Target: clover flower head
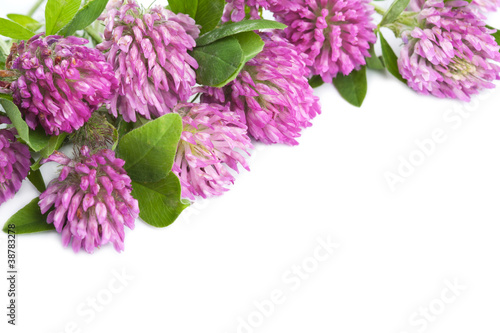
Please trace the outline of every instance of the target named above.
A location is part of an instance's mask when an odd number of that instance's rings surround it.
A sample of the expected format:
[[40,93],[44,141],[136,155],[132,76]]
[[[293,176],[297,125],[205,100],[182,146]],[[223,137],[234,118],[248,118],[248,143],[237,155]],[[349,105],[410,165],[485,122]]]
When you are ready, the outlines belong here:
[[[0,205],[14,196],[19,190],[22,184],[22,182],[28,175],[30,168],[30,153],[27,146],[17,141],[15,135],[16,133],[16,129],[4,129],[0,129]],[[7,117],[0,116],[0,124],[9,124],[10,122]]]
[[118,82],[112,68],[106,61],[102,53],[97,50],[84,46],[89,42],[85,39],[76,37],[48,36],[44,37],[43,34],[38,34],[26,42],[22,41],[18,45],[14,45],[6,63],[6,68],[12,72],[13,81],[9,85],[13,93],[14,102],[19,108],[29,126],[34,129],[40,124],[49,135],[57,135],[61,132],[70,133],[80,128],[91,117],[92,113],[113,96],[118,86]]
[[182,196],[193,200],[197,194],[203,197],[220,195],[228,190],[227,186],[234,183],[234,176],[229,172],[229,168],[238,171],[238,164],[249,170],[245,157],[240,153],[249,151],[252,147],[246,126],[240,121],[239,116],[228,108],[217,104],[210,104],[202,103],[198,104],[186,103],[181,103],[175,107],[174,112],[182,116],[184,128],[178,147],[174,165],[172,170],[179,177],[182,187]]
[[492,31],[486,27],[482,15],[474,11],[466,1],[459,1],[445,2],[441,0],[429,0],[424,3],[423,8],[418,14],[419,25],[410,30],[404,31],[402,36],[405,43],[398,61],[399,71],[410,87],[420,93],[426,95],[430,94],[442,98],[452,98],[469,101],[471,96],[484,89],[495,87],[492,81],[500,78],[500,58],[499,47],[492,35]]
[[176,14],[160,6],[145,10],[140,7],[134,0],[116,1],[109,5],[104,19],[105,27],[103,43],[97,46],[99,50],[106,52],[107,61],[112,65],[120,82],[118,92],[110,102],[110,111],[115,117],[121,114],[126,122],[135,122],[138,114],[148,119],[159,117],[170,112],[179,101],[186,101],[191,96],[192,88],[196,83],[195,71],[198,67],[197,61],[187,53],[196,46],[195,40],[199,34],[200,30],[193,19],[182,13]]
[[131,195],[131,180],[123,168],[125,162],[117,157],[112,150],[104,149],[91,153],[87,146],[83,146],[75,159],[71,159],[62,153],[56,152],[41,163],[56,162],[63,165],[59,177],[51,181],[46,191],[41,194],[39,205],[43,214],[54,208],[48,215],[47,222],[53,224],[58,232],[62,234],[63,245],[68,246],[71,242],[73,250],[77,252],[82,248],[89,253],[93,253],[96,248],[111,242],[117,251],[124,250],[125,226],[133,230],[135,221],[139,213],[138,202]]

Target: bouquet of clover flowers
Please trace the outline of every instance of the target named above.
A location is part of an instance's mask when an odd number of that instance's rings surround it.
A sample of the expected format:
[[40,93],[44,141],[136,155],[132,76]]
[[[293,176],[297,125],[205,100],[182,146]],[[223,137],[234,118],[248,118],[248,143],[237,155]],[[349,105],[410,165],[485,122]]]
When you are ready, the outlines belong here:
[[[500,79],[499,32],[485,24],[486,13],[500,7],[499,0],[448,1],[440,0],[395,0],[387,10],[363,0],[174,0],[145,8],[130,0],[47,0],[44,23],[40,23],[28,15],[10,14],[0,22],[0,52],[0,205],[13,198],[26,177],[41,194],[8,220],[5,227],[15,224],[17,234],[56,229],[61,234],[64,245],[90,252],[110,242],[118,252],[124,249],[125,227],[132,229],[137,218],[156,227],[167,227],[194,200],[223,194],[235,180],[235,173],[241,168],[249,169],[246,158],[253,148],[251,140],[271,144],[297,145],[301,131],[322,111],[312,88],[330,82],[349,103],[361,107],[367,91],[366,70],[386,70],[420,94],[467,101],[482,90],[494,87],[493,81]],[[403,44],[399,58],[379,30],[383,27],[391,29]],[[45,183],[39,167],[47,162],[60,164],[58,177]],[[60,151],[63,146],[74,147],[71,157]],[[376,56],[375,46],[379,38],[382,55]],[[276,20],[263,19],[264,13],[271,13]],[[38,1],[31,14],[45,1]],[[381,15],[378,26],[372,22]]]

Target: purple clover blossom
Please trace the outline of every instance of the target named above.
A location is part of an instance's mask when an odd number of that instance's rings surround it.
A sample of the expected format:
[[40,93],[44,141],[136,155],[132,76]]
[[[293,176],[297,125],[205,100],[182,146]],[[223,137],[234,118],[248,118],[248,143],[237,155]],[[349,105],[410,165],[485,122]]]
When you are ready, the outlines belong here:
[[442,98],[454,98],[466,101],[470,100],[471,95],[476,94],[482,89],[494,87],[493,80],[500,79],[500,66],[494,62],[500,62],[500,48],[491,34],[492,30],[486,28],[482,15],[474,12],[466,1],[443,2],[443,0],[427,0],[418,16],[419,26],[403,32],[402,38],[405,43],[398,61],[399,70],[411,88],[420,93],[426,95],[430,94]]
[[[482,12],[493,12],[497,10],[500,6],[500,0],[473,0],[470,5],[472,9],[481,11]],[[427,0],[411,0],[410,3],[410,9],[414,11],[418,11],[422,10],[423,7],[426,1]]]
[[199,68],[196,60],[187,53],[196,46],[195,40],[199,35],[200,30],[193,19],[184,14],[176,14],[159,6],[144,11],[134,0],[116,1],[108,7],[105,23],[104,42],[96,47],[105,52],[108,62],[113,66],[120,81],[120,86],[117,95],[111,100],[110,111],[115,117],[120,113],[127,122],[135,122],[138,114],[148,119],[161,116],[169,112],[180,101],[186,101],[192,95],[192,87],[197,83],[194,69]]
[[222,18],[222,22],[238,22],[242,20],[246,17],[246,7],[249,7],[249,17],[252,19],[259,19],[260,15],[259,10],[264,9],[269,10],[275,13],[299,9],[300,5],[295,2],[297,1],[287,0],[226,0],[227,3],[224,10],[224,14]]
[[53,223],[57,231],[62,234],[63,245],[67,246],[71,241],[73,250],[77,252],[82,248],[89,253],[93,253],[94,249],[109,242],[113,244],[116,250],[121,252],[124,248],[125,226],[133,230],[135,221],[139,213],[138,202],[131,195],[131,180],[123,168],[124,161],[116,157],[114,152],[105,148],[91,155],[88,146],[83,146],[80,151],[80,155],[73,160],[62,153],[57,152],[41,162],[46,163],[52,161],[64,165],[58,178],[51,181],[46,191],[41,194],[39,203],[42,213],[49,211],[51,207],[56,208],[49,213],[47,223]]
[[246,6],[250,6],[250,18],[255,19],[260,18],[259,13],[259,6],[256,2],[264,3],[262,7],[267,8],[267,0],[260,0],[226,0],[227,3],[224,9],[224,13],[222,19],[223,22],[238,22],[243,20],[246,16]]
[[[28,175],[30,168],[30,153],[27,146],[18,142],[15,137],[16,131],[15,129],[0,129],[0,205],[14,196],[19,190],[22,184],[22,182]],[[7,117],[0,116],[0,124],[9,124],[10,122]]]
[[264,50],[253,59],[248,62],[235,80],[222,89],[207,87],[200,89],[203,93],[201,101],[228,104],[247,124],[249,133],[257,140],[268,144],[281,143],[292,145],[298,145],[296,138],[300,136],[300,129],[311,126],[310,120],[321,112],[319,102],[308,82],[306,77],[310,73],[305,61],[306,56],[295,49],[288,41],[276,34],[262,34],[265,45]]
[[471,4],[476,7],[480,10],[486,12],[492,12],[497,11],[498,8],[500,8],[500,0],[474,0]]
[[17,79],[10,85],[13,95],[14,103],[18,106],[30,128],[34,129],[40,124],[49,135],[57,135],[61,132],[70,133],[79,128],[90,118],[92,113],[115,94],[118,84],[111,66],[106,62],[104,56],[97,50],[83,46],[89,42],[82,38],[73,37],[49,36],[44,37],[39,33],[27,42],[22,41],[13,48],[6,65]]
[[409,7],[406,9],[412,11],[417,12],[421,11],[426,1],[427,0],[410,0]]
[[194,200],[196,195],[204,197],[220,195],[227,191],[227,186],[235,182],[234,176],[230,173],[228,167],[238,172],[238,164],[249,170],[246,160],[239,151],[248,153],[248,150],[253,148],[250,139],[247,134],[247,129],[236,114],[225,107],[218,104],[205,104],[180,103],[173,110],[183,118],[184,129],[178,147],[172,171],[179,177],[182,187],[182,197]]
[[369,4],[370,0],[296,0],[295,4],[300,6],[296,9],[291,9],[279,11],[275,10],[275,15],[278,21],[289,26],[285,30],[287,38],[296,46],[300,52],[304,52],[308,57],[313,75],[320,75],[325,82],[330,82],[339,72],[346,75],[366,64],[365,57],[369,57],[370,43],[376,43],[376,36],[374,32],[376,25],[372,23],[373,6]]

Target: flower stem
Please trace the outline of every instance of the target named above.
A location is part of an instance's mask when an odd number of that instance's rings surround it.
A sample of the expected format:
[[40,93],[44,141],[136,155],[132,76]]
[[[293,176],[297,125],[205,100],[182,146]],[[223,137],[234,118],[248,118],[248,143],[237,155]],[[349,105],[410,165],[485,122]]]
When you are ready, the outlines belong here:
[[37,1],[28,12],[27,15],[31,17],[37,10],[42,4],[45,0],[37,0]]
[[372,2],[372,3],[369,4],[372,5],[375,9],[375,11],[379,14],[383,16],[385,15],[386,11],[385,9]]
[[194,103],[196,100],[200,95],[200,93],[197,93],[194,97],[190,102],[190,103]]
[[94,40],[97,44],[98,44],[102,43],[102,39],[99,33],[95,29],[90,26],[89,26],[84,29]]

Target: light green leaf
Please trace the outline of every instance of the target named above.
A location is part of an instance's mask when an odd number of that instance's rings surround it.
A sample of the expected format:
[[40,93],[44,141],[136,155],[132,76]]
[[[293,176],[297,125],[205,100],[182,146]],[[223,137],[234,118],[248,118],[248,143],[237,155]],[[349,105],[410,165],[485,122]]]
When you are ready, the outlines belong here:
[[224,82],[221,84],[225,85],[235,79],[241,71],[247,62],[252,59],[263,50],[265,44],[260,36],[254,32],[244,32],[233,36],[238,40],[243,52],[242,60],[236,71]]
[[213,30],[203,35],[196,40],[197,46],[204,46],[226,37],[235,35],[244,32],[267,29],[282,29],[286,28],[286,25],[275,21],[260,19],[262,20],[246,20],[234,23],[225,24],[219,28]]
[[132,196],[138,200],[140,211],[140,218],[145,222],[155,227],[161,228],[169,225],[175,221],[180,214],[190,204],[186,201],[181,199],[181,188],[180,181],[174,173],[170,173],[165,179],[155,183],[144,183],[132,182]]
[[395,0],[387,11],[384,15],[379,25],[381,27],[388,24],[393,23],[408,6],[410,2],[410,0]]
[[28,132],[28,139],[27,143],[28,145],[33,151],[38,152],[45,148],[48,144],[51,138],[51,137],[46,134],[44,129],[40,126],[39,126],[34,130],[29,129]]
[[30,30],[29,30],[17,23],[0,17],[0,35],[14,39],[23,40],[28,40],[36,34]]
[[[7,58],[10,53],[10,46],[2,39],[4,38],[0,38],[0,69],[5,69],[5,63]],[[5,94],[0,93],[0,97],[3,97],[7,95]]]
[[197,60],[199,67],[196,73],[198,83],[205,86],[222,87],[230,81],[230,78],[234,76],[243,60],[243,51],[236,37],[230,36],[205,46],[195,48],[191,54]]
[[66,133],[62,133],[61,135],[55,136],[50,137],[50,138],[47,145],[40,151],[40,155],[44,158],[46,158],[50,156],[54,151],[59,149],[62,145],[68,134]]
[[48,0],[45,10],[46,30],[46,35],[53,35],[72,20],[75,15],[80,7],[81,3],[81,0]]
[[[38,205],[39,198],[37,197],[7,220],[7,221],[3,227],[3,231],[7,233],[9,229],[14,230],[16,234],[32,233],[51,230],[55,229],[53,225],[46,222],[48,213],[42,214],[40,209]],[[16,225],[13,229],[8,226],[12,224]]]
[[198,7],[198,0],[170,0],[168,1],[169,7],[174,13],[183,13],[188,15],[193,18],[195,18],[197,13]]
[[384,62],[385,66],[390,73],[402,82],[406,84],[406,80],[402,77],[399,71],[398,65],[397,63],[398,59],[396,55],[393,50],[384,37],[380,31],[379,33],[382,50],[382,55]]
[[83,30],[95,21],[99,17],[106,7],[109,0],[91,0],[84,5],[76,14],[71,21],[58,32],[59,35],[67,36],[72,35],[79,30]]
[[18,14],[8,14],[7,17],[13,21],[28,29],[32,31],[35,31],[39,29],[42,25],[41,23],[34,19],[29,16]]
[[40,169],[41,165],[41,161],[43,160],[43,157],[39,157],[31,166],[31,170],[36,171],[39,169]]
[[225,0],[198,0],[198,7],[196,13],[195,20],[197,24],[202,25],[201,34],[204,34],[214,29],[220,21],[223,14],[224,8],[226,3]]
[[254,58],[257,55],[263,50],[265,44],[260,36],[254,32],[250,31],[251,32],[246,32],[240,33],[234,36],[238,41],[243,52],[243,64]]
[[333,79],[333,83],[339,92],[342,97],[348,102],[353,105],[357,107],[361,106],[366,96],[367,88],[366,67],[364,66],[358,71],[352,71],[349,75],[345,76],[339,73],[336,78]]
[[2,106],[6,113],[9,118],[16,129],[21,139],[24,140],[29,147],[36,152],[40,151],[49,144],[50,136],[46,135],[42,127],[40,125],[35,131],[31,130],[23,119],[21,113],[17,107],[12,101],[5,99],[0,99],[0,106]]
[[119,157],[123,159],[126,163],[124,167],[131,179],[137,182],[155,182],[159,181],[167,176],[171,170],[174,160],[177,147],[183,127],[181,117],[177,114],[167,114],[125,134],[120,140],[117,150]]
[[7,94],[0,93],[0,99],[5,99],[12,102],[13,101],[13,97],[11,95]]

